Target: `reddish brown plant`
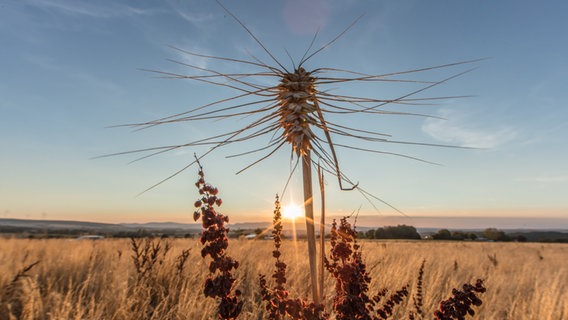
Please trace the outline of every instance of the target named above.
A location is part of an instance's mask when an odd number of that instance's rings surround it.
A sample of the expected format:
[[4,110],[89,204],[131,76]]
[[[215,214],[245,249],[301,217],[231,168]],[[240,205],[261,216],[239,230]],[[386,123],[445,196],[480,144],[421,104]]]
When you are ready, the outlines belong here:
[[446,300],[441,301],[439,309],[434,313],[435,319],[442,320],[463,320],[468,315],[474,316],[475,312],[472,308],[472,306],[480,306],[482,303],[481,299],[477,296],[480,293],[484,293],[486,290],[481,279],[478,279],[474,285],[467,283],[463,285],[462,290],[453,289],[452,291],[453,297]]
[[371,280],[366,269],[366,265],[362,259],[360,248],[356,241],[357,233],[345,217],[340,220],[339,227],[334,219],[333,221],[330,240],[331,248],[330,260],[326,260],[326,268],[336,280],[335,288],[336,292],[333,302],[333,307],[336,314],[336,319],[342,320],[353,319],[363,319],[367,320],[386,319],[393,313],[393,308],[402,302],[403,298],[408,295],[407,286],[391,295],[387,301],[385,301],[381,307],[375,307],[388,292],[385,288],[372,297],[368,297],[369,284]]
[[269,288],[265,275],[259,274],[259,280],[262,299],[266,304],[266,309],[268,313],[268,319],[277,320],[283,319],[287,316],[293,319],[298,319],[323,320],[329,317],[324,311],[324,306],[320,304],[310,303],[307,300],[299,298],[289,298],[289,292],[285,289],[286,280],[286,274],[287,264],[280,260],[281,254],[280,249],[282,242],[281,233],[283,228],[281,221],[280,202],[278,196],[276,196],[273,224],[274,249],[273,256],[276,260],[275,265],[275,270],[272,276],[275,284],[274,288]]
[[210,256],[212,260],[209,264],[209,268],[210,275],[206,280],[204,286],[204,294],[208,297],[216,298],[220,301],[218,307],[218,316],[222,319],[236,319],[242,310],[243,301],[239,301],[240,291],[236,289],[234,294],[232,294],[233,287],[235,280],[231,272],[239,266],[238,262],[226,254],[226,250],[229,244],[227,235],[228,231],[224,224],[229,221],[229,217],[216,212],[215,207],[222,205],[222,200],[218,196],[219,189],[205,182],[203,169],[198,161],[199,166],[199,178],[195,185],[199,189],[199,193],[202,197],[195,202],[196,211],[194,213],[194,220],[196,221],[201,218],[203,230],[200,240],[204,246],[201,252],[203,258]]

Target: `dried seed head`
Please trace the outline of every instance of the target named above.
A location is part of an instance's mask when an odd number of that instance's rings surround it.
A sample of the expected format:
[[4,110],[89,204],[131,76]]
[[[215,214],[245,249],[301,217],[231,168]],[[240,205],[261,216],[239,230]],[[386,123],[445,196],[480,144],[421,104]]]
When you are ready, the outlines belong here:
[[316,111],[315,102],[315,78],[303,68],[298,68],[294,72],[284,75],[278,88],[278,97],[280,118],[279,122],[284,131],[283,135],[286,141],[292,145],[292,149],[299,156],[307,153],[311,148],[311,141],[315,136],[311,130],[310,126],[317,123],[316,118],[309,116]]

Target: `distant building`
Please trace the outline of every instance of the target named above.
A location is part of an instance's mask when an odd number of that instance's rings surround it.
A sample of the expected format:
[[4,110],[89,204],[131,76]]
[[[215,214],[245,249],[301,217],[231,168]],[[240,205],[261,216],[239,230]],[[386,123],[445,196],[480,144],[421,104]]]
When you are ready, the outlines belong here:
[[99,240],[104,239],[104,236],[98,235],[85,235],[77,238],[77,240]]

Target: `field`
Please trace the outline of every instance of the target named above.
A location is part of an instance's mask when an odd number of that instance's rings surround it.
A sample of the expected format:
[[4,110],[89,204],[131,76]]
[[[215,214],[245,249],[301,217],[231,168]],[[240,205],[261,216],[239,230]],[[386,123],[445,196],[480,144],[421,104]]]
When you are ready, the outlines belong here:
[[[144,242],[138,252],[142,254],[135,265],[131,240],[119,239],[91,240],[48,240],[0,239],[0,319],[7,319],[41,319],[215,319],[216,301],[203,295],[202,285],[208,273],[207,261],[200,257],[201,244],[195,239],[161,240],[159,248],[148,243],[150,251],[143,254]],[[421,262],[426,259],[423,288],[425,319],[430,319],[440,300],[448,298],[452,288],[483,278],[488,291],[482,295],[483,305],[477,309],[475,319],[516,319],[560,320],[568,318],[568,245],[564,244],[403,241],[361,241],[363,256],[372,279],[371,292],[385,287],[394,292],[406,284],[410,284],[410,296],[399,306],[393,319],[407,319],[408,310],[413,308],[412,297],[416,292],[416,282]],[[265,319],[264,306],[260,298],[258,280],[259,272],[270,278],[273,271],[272,241],[231,240],[228,253],[241,262],[235,274],[245,303],[240,319]],[[288,240],[283,243],[283,260],[288,263],[288,288],[295,297],[307,297],[309,279],[306,243]],[[330,305],[333,294],[333,279],[329,278],[325,291],[326,302]],[[36,261],[40,262],[25,270]]]

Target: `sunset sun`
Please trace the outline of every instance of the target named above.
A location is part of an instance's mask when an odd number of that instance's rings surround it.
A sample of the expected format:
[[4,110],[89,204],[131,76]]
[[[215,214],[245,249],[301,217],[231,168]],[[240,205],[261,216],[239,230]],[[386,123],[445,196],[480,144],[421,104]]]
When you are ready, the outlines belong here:
[[298,218],[303,216],[303,210],[301,206],[291,203],[293,204],[286,205],[282,207],[282,217],[286,219],[294,220]]

